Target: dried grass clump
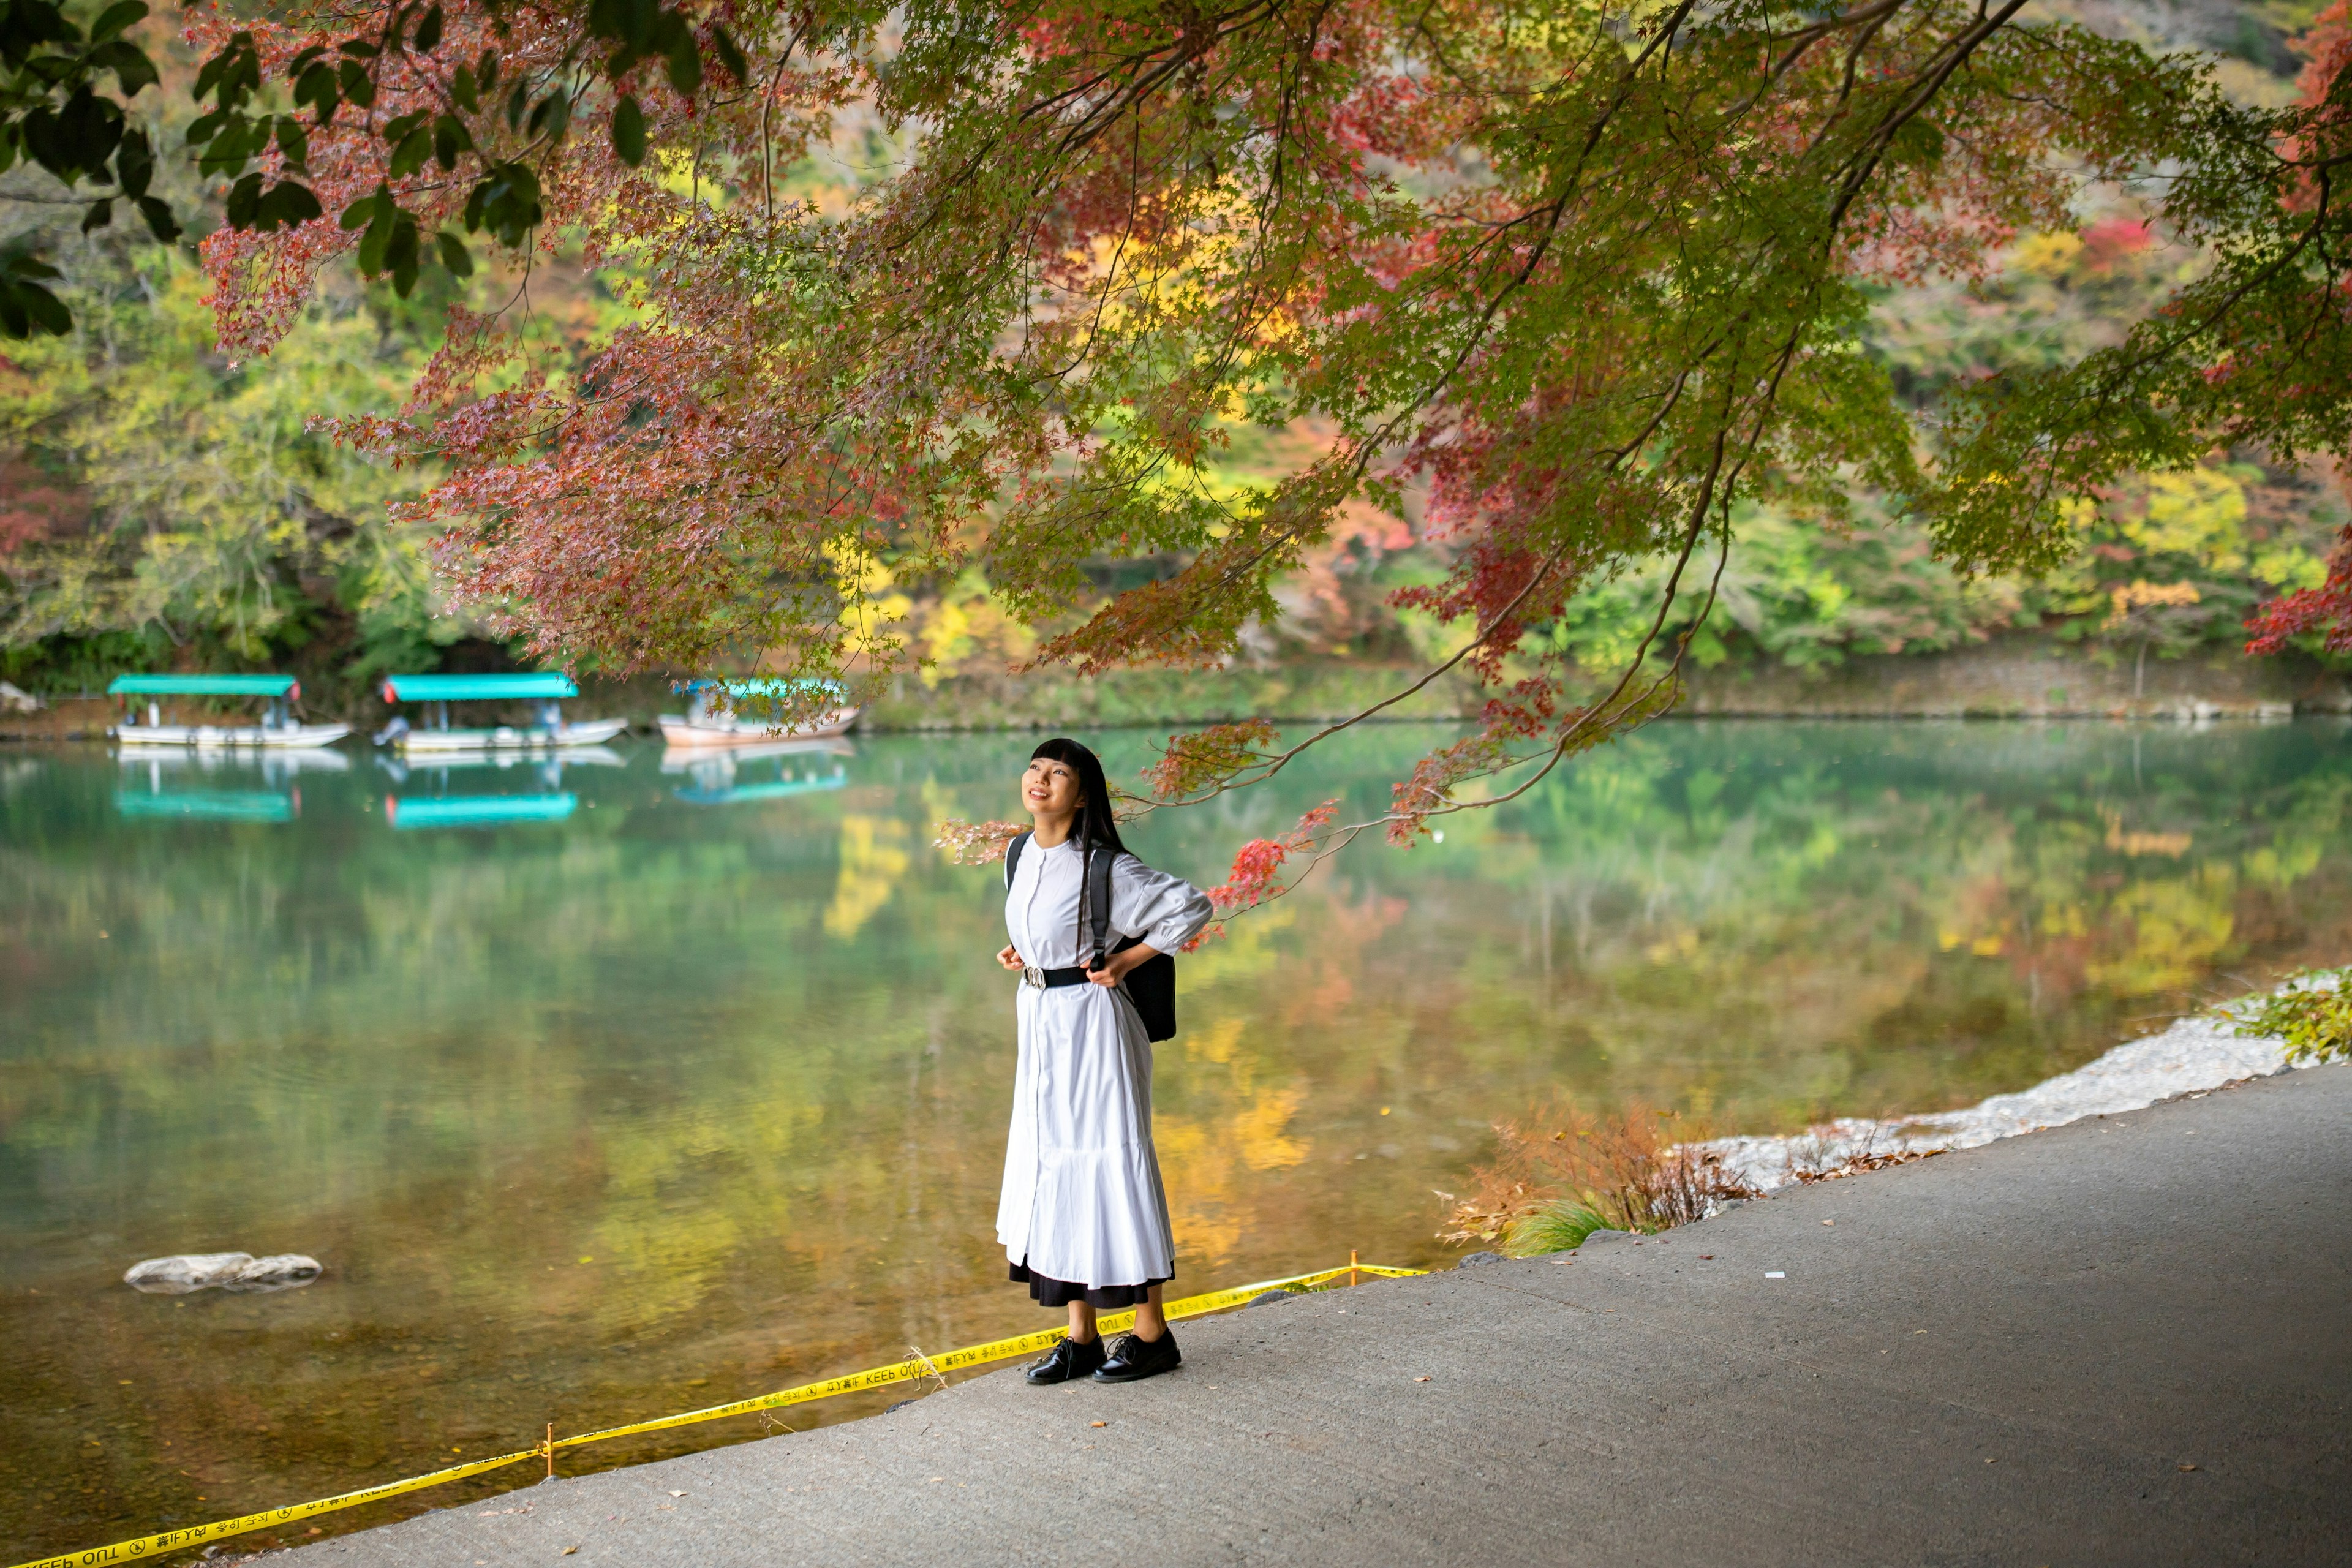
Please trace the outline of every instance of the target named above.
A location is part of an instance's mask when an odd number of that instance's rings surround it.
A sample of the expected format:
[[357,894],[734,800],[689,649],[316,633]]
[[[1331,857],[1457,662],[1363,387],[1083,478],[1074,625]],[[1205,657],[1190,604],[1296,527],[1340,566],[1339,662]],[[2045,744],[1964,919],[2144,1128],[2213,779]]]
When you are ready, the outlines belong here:
[[1634,1103],[1608,1117],[1592,1117],[1569,1109],[1547,1110],[1526,1123],[1496,1123],[1499,1146],[1496,1161],[1472,1173],[1477,1189],[1465,1199],[1441,1194],[1455,1205],[1442,1238],[1455,1244],[1498,1242],[1515,1257],[1572,1249],[1597,1229],[1653,1233],[1706,1217],[1729,1200],[1759,1195],[1723,1169],[1718,1155],[1691,1148],[1700,1135],[1675,1114]]

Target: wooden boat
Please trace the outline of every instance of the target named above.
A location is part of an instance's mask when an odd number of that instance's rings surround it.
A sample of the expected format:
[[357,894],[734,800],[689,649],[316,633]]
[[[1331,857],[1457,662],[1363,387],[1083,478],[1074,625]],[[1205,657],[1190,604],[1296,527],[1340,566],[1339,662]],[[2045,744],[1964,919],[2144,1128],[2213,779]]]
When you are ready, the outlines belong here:
[[[376,738],[378,745],[388,745],[411,758],[423,753],[549,750],[601,745],[620,736],[629,726],[625,718],[566,723],[561,716],[560,700],[579,695],[572,678],[559,671],[483,675],[397,675],[385,678],[381,693],[387,703],[415,702],[425,704],[425,727],[413,727],[404,717],[396,717]],[[447,705],[453,701],[528,701],[537,705],[533,721],[522,726],[451,728]]]
[[[698,679],[678,688],[689,697],[688,710],[685,715],[663,715],[658,721],[666,746],[680,749],[727,748],[830,740],[845,735],[857,721],[859,708],[837,701],[845,693],[836,682],[756,679]],[[757,700],[761,706],[791,704],[813,697],[834,700],[835,704],[799,722],[784,723],[769,717],[738,713],[735,706],[744,699]]]
[[[352,733],[348,724],[304,724],[293,716],[290,705],[301,697],[299,683],[294,677],[272,674],[237,675],[120,675],[109,685],[109,694],[123,699],[124,717],[109,734],[124,746],[220,749],[284,750],[327,746]],[[268,700],[268,707],[260,723],[244,726],[164,724],[155,699],[167,696],[257,697]],[[134,710],[131,698],[148,697],[143,723]]]

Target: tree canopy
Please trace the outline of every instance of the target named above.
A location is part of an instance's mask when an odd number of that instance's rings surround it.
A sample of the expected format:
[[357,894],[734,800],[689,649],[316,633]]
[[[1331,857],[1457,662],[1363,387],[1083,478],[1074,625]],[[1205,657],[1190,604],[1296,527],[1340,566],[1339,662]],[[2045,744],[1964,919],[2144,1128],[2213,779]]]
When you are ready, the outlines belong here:
[[[630,319],[577,353],[535,345],[495,300],[459,309],[402,416],[341,421],[343,438],[443,472],[410,515],[443,529],[439,561],[474,611],[506,615],[541,653],[625,671],[759,658],[782,672],[878,677],[914,657],[877,583],[980,567],[997,606],[1037,629],[1036,658],[1084,669],[1225,658],[1307,554],[1367,508],[1412,515],[1450,565],[1397,597],[1446,629],[1432,670],[1471,669],[1491,694],[1479,731],[1423,761],[1382,824],[1402,839],[1672,705],[1688,641],[1722,582],[1738,503],[1770,500],[1834,530],[1863,493],[1915,519],[1961,572],[2050,567],[2072,547],[2084,500],[2231,446],[2340,457],[2347,443],[2346,218],[2333,183],[2348,153],[2343,5],[2322,19],[2300,103],[2269,110],[2231,101],[2202,65],[1995,4],[1895,0],[1823,5],[1335,0],[768,5],[463,1],[192,20],[207,110],[187,133],[228,187],[228,226],[204,242],[225,347],[268,351],[340,255],[405,292],[430,268],[467,276],[484,242],[516,269],[563,251],[625,279]],[[1957,386],[1921,416],[1856,343],[1874,289],[1981,276],[2021,232],[2057,228],[2093,184],[2134,190],[2155,223],[2209,263],[2116,345]],[[20,109],[4,132],[68,181],[106,172],[58,141],[117,8],[42,56],[9,44]],[[1152,784],[1163,800],[1193,800],[1288,765],[1262,725],[1176,739]],[[1638,632],[1598,688],[1560,650],[1580,605],[1639,581]],[[1265,483],[1220,482],[1215,458],[1248,430],[1312,430],[1307,454]],[[2264,636],[2344,635],[2342,571],[2272,607]],[[852,176],[815,200],[803,174],[825,158]],[[1327,846],[1356,825],[1311,822],[1288,847]],[[1148,562],[1142,579],[1104,591],[1104,561]]]

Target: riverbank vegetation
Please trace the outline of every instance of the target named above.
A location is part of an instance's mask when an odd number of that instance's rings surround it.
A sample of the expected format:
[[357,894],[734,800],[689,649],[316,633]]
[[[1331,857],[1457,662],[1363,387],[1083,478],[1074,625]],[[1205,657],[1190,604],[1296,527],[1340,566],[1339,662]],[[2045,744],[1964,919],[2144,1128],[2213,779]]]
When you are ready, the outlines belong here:
[[[948,9],[414,5],[192,24],[174,77],[145,94],[120,58],[116,83],[183,189],[131,158],[131,141],[69,149],[28,65],[8,286],[48,300],[0,388],[16,504],[6,518],[8,671],[28,685],[121,661],[317,662],[348,673],[450,657],[551,658],[625,676],[745,662],[858,685],[1029,660],[1078,671],[1321,657],[1388,672],[1367,713],[1444,675],[1481,689],[1480,731],[1424,758],[1376,819],[1319,828],[1318,849],[1375,825],[1403,840],[1675,705],[1685,668],[1742,658],[1805,668],[2032,630],[2135,666],[2232,640],[2262,605],[2265,646],[2326,643],[2347,398],[2336,289],[2344,16],[2243,14],[2223,39],[2164,34],[2158,19],[1895,0],[1795,24],[1771,5],[1241,11],[1195,26],[1148,7]],[[105,196],[43,194],[86,175],[189,216],[223,348],[193,355],[176,261],[131,256]],[[1290,758],[1219,731],[1177,742],[1157,779],[1172,801],[1265,779]],[[185,385],[142,367],[198,361]]]
[[2242,1034],[2279,1038],[2284,1045],[2288,1061],[2301,1066],[2352,1058],[2352,969],[2298,969],[2286,976],[2284,986],[2221,1009]]
[[1496,1152],[1492,1161],[1473,1170],[1474,1191],[1457,1199],[1440,1239],[1456,1244],[1500,1242],[1513,1257],[1571,1250],[1598,1230],[1650,1234],[1706,1218],[1724,1204],[1759,1195],[1723,1172],[1718,1162],[1690,1148],[1706,1137],[1696,1121],[1634,1101],[1601,1116],[1556,1105],[1539,1110],[1527,1121],[1496,1123]]

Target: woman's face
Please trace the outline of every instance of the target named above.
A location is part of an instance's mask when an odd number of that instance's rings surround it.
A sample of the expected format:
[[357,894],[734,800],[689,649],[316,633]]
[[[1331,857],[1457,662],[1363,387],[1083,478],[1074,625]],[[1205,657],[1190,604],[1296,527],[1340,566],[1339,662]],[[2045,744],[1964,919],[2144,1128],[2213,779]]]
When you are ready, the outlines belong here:
[[1082,788],[1076,773],[1069,764],[1049,758],[1033,759],[1024,777],[1023,804],[1034,815],[1063,816],[1075,813],[1083,803]]

